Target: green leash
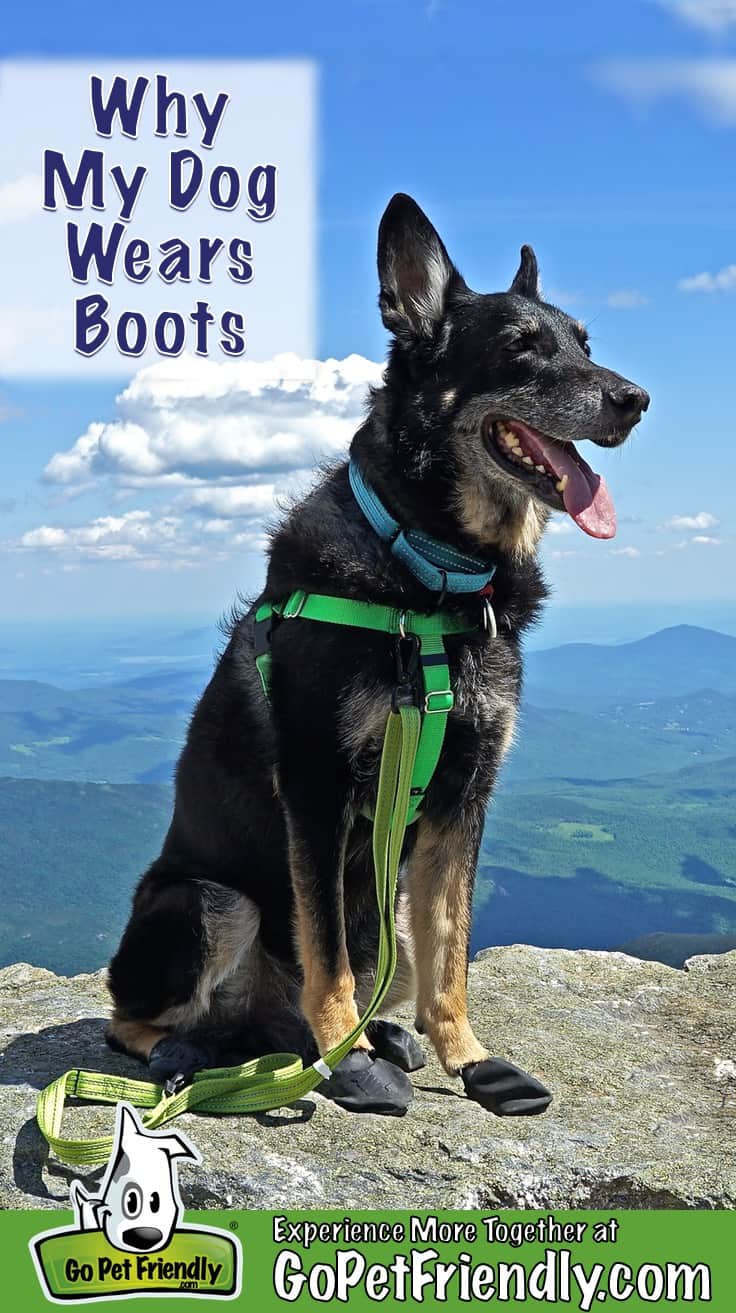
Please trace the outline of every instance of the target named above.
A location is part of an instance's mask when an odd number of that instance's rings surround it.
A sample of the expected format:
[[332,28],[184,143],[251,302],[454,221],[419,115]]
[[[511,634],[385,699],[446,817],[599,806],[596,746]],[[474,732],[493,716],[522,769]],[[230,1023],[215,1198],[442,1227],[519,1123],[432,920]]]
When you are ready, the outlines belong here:
[[[151,1082],[77,1070],[68,1071],[41,1092],[37,1102],[37,1123],[49,1146],[61,1160],[87,1167],[106,1161],[113,1147],[113,1136],[69,1140],[60,1135],[67,1098],[114,1104],[123,1099],[146,1111],[141,1121],[147,1129],[156,1129],[187,1110],[228,1116],[266,1111],[292,1104],[312,1091],[342,1061],[378,1011],[389,990],[396,966],[395,900],[401,854],[407,825],[415,818],[439,758],[447,720],[453,701],[443,636],[477,629],[454,616],[399,611],[377,605],[299,592],[294,593],[283,606],[266,602],[256,613],[256,663],[267,697],[270,690],[270,636],[274,623],[300,618],[375,630],[406,639],[414,648],[423,680],[422,709],[395,697],[387,722],[373,816],[373,857],[380,937],[372,998],[355,1029],[327,1054],[306,1068],[295,1054],[270,1054],[240,1065],[194,1072],[191,1083],[173,1094]],[[402,688],[408,697],[408,682]]]

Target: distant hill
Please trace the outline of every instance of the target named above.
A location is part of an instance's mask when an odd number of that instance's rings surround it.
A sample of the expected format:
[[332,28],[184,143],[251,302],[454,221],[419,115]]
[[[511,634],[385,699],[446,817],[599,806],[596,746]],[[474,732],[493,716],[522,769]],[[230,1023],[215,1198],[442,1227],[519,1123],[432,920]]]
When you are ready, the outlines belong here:
[[171,778],[172,765],[182,748],[190,715],[209,675],[204,671],[163,671],[119,683],[71,691],[32,681],[0,681],[0,774],[16,778],[65,779],[120,783]]
[[681,625],[662,630],[638,641],[614,646],[600,646],[592,644],[571,644],[547,650],[528,652],[526,658],[527,691],[531,701],[555,702],[561,695],[574,706],[593,700],[598,708],[622,701],[664,698],[707,688],[736,697],[736,638],[695,626]]
[[0,713],[22,713],[31,712],[37,714],[74,706],[80,702],[81,696],[75,692],[63,690],[52,685],[33,680],[13,680],[1,679],[0,684]]
[[[736,936],[736,826],[734,822],[734,761],[633,780],[546,780],[502,787],[490,811],[479,862],[472,951],[497,943],[526,942],[544,947],[614,948],[647,934]],[[64,973],[96,969],[108,960],[123,926],[135,881],[156,855],[170,820],[171,788],[159,783],[116,785],[27,780],[0,780],[0,885],[3,891],[3,917],[0,921],[0,966],[23,958]]]
[[658,775],[652,775],[648,781],[649,786],[655,789],[659,786],[675,789],[680,797],[692,796],[704,798],[719,796],[726,798],[733,796],[736,785],[736,755],[707,763],[689,765],[669,773]]
[[514,781],[569,774],[594,779],[625,777],[687,767],[702,759],[708,761],[736,753],[736,698],[705,690],[678,698],[655,699],[595,709],[572,700],[570,707],[541,706],[525,700],[519,719],[517,741],[504,768],[504,777]]
[[[736,754],[736,696],[704,683],[710,675],[728,684],[728,664],[736,653],[736,640],[708,630],[682,626],[618,648],[575,645],[527,655],[529,673],[516,746],[505,768],[505,777],[514,781],[569,775],[601,780],[664,771]],[[63,690],[35,681],[0,681],[0,773],[15,778],[70,779],[118,783],[170,781],[194,705],[207,680],[209,670],[163,669],[122,682],[77,690]],[[646,691],[655,671],[662,690],[652,697]],[[687,692],[672,693],[673,670],[679,682],[691,684]],[[613,690],[627,685],[630,693],[613,699]],[[611,662],[623,671],[614,679],[609,670]],[[556,687],[544,687],[538,680],[556,681]]]
[[0,780],[0,885],[3,901],[0,923],[0,965],[7,965],[21,957],[64,974],[97,969],[108,961],[127,916],[133,885],[158,852],[171,816],[171,789],[154,785],[89,785],[65,781]]
[[[517,742],[505,767],[489,815],[480,857],[472,948],[522,941],[543,946],[611,948],[663,934],[658,952],[680,954],[679,937],[736,935],[736,639],[695,626],[680,626],[615,648],[576,644],[527,655],[528,677]],[[4,896],[0,933],[0,963],[26,958],[61,971],[91,969],[105,963],[122,927],[134,882],[157,852],[168,824],[173,771],[195,703],[208,677],[208,669],[162,669],[117,683],[66,691],[34,680],[0,680],[0,778],[0,874]]]
[[736,759],[631,780],[552,779],[503,784],[490,808],[479,863],[473,937],[475,949],[490,944],[526,942],[545,947],[615,948],[623,942],[654,933],[736,934]]

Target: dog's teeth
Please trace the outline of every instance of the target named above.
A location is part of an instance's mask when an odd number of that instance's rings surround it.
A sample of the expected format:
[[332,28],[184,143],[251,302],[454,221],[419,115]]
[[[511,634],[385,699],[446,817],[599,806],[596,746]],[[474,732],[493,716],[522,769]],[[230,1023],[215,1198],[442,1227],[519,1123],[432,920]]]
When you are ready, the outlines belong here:
[[517,444],[512,447],[513,454],[516,455],[521,456],[522,452],[521,446]]
[[532,466],[534,462],[531,458],[527,456],[523,456],[523,463],[527,464],[528,466]]
[[504,441],[507,447],[512,449],[516,446],[516,441],[515,437],[511,434],[507,432],[504,436]]
[[503,438],[507,436],[508,432],[506,425],[502,422],[498,422],[497,427],[499,435]]
[[556,489],[560,492],[564,492],[565,489],[569,480],[566,474],[556,483]]
[[540,464],[536,464],[538,465],[535,465],[535,469],[539,472],[544,473],[546,472],[545,466]]

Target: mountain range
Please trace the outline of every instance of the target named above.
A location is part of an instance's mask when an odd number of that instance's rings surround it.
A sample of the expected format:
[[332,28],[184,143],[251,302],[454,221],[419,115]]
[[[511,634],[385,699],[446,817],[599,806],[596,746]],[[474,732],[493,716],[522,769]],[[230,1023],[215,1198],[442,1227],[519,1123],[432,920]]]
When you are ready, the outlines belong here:
[[[622,943],[656,942],[660,954],[681,952],[661,936],[727,936],[736,933],[736,826],[732,815],[736,777],[736,638],[684,624],[617,647],[578,643],[529,654],[519,733],[489,813],[478,871],[473,948],[521,940],[545,946],[613,948]],[[167,670],[116,683],[67,690],[40,681],[0,680],[0,875],[6,914],[0,932],[0,964],[25,957],[59,971],[92,969],[105,963],[123,923],[134,881],[156,853],[169,819],[172,774],[193,706],[209,675],[203,667]]]
[[[697,627],[679,626],[618,647],[573,644],[527,655],[524,700],[517,744],[507,766],[508,777],[517,780],[571,774],[597,779],[644,774],[736,754],[736,639]],[[35,681],[0,680],[0,776],[114,782],[170,782],[194,703],[210,673],[203,668],[192,670],[167,670],[118,683],[70,690]]]

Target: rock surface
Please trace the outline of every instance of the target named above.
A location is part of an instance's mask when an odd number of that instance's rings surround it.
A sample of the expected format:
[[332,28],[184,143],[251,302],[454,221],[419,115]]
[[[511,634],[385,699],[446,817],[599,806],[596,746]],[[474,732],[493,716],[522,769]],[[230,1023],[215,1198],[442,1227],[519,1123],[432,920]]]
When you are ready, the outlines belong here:
[[[314,1094],[296,1107],[254,1117],[220,1118],[185,1115],[178,1123],[201,1150],[204,1165],[181,1170],[182,1194],[191,1207],[327,1207],[736,1208],[736,953],[690,959],[684,972],[617,953],[553,950],[516,946],[486,950],[470,967],[471,1017],[492,1050],[535,1073],[555,1091],[555,1101],[545,1117],[499,1120],[462,1097],[460,1082],[448,1079],[434,1059],[413,1076],[416,1100],[403,1120],[350,1115]],[[101,1172],[84,1174],[51,1158],[33,1119],[36,1091],[71,1066],[142,1077],[143,1068],[108,1051],[101,1038],[108,1005],[103,972],[68,979],[22,964],[0,970],[0,1207],[67,1207],[69,1181],[79,1174],[91,1184]],[[85,1107],[68,1112],[64,1133],[99,1134],[112,1128],[111,1108]]]

